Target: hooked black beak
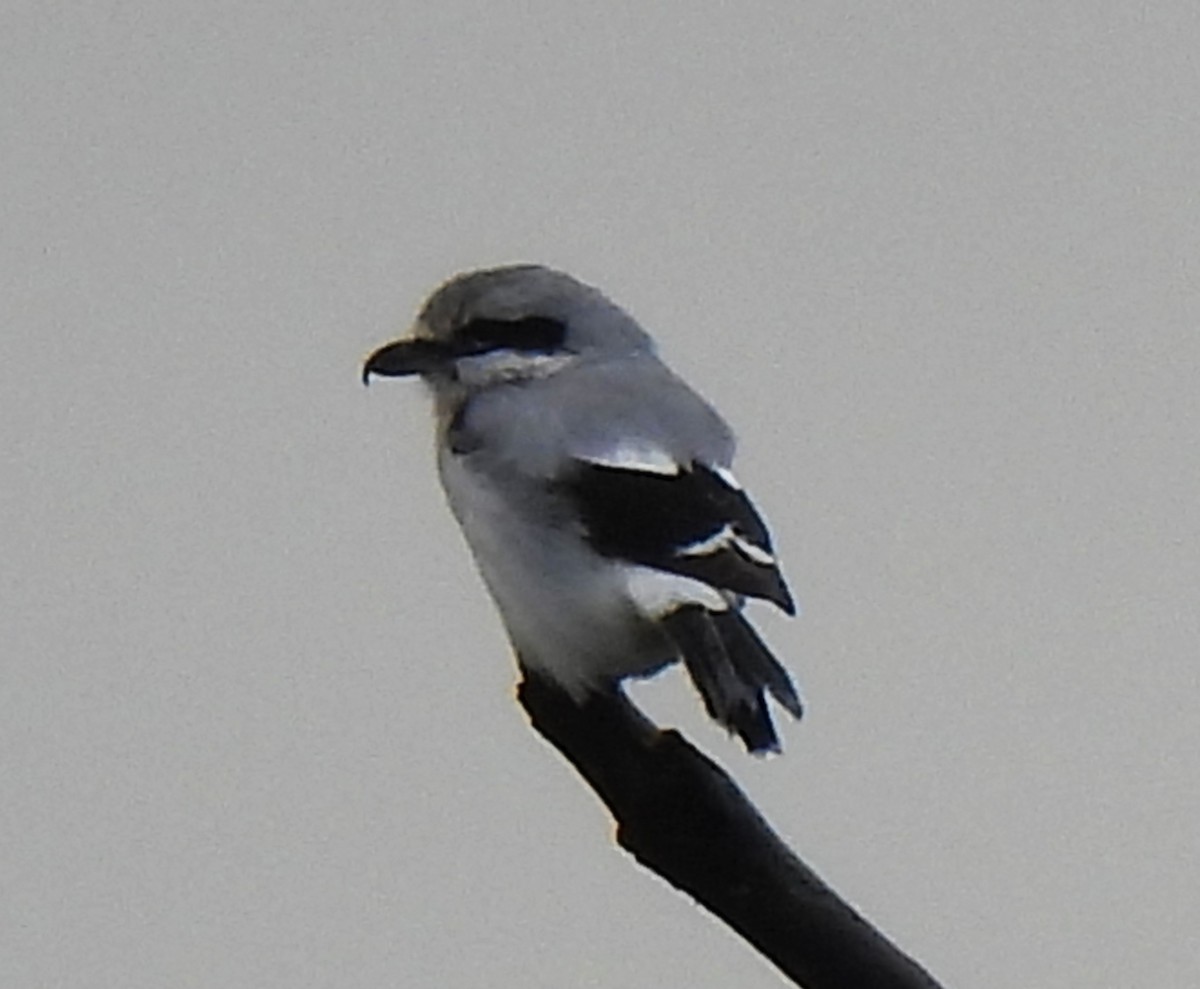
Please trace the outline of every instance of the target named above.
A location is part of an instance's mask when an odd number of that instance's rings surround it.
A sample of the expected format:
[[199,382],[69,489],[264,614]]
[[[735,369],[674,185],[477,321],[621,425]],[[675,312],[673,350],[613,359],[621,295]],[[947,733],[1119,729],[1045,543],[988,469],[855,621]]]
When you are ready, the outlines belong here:
[[389,376],[404,376],[434,372],[445,367],[453,356],[444,345],[436,341],[420,338],[410,338],[388,344],[374,351],[364,363],[362,373],[363,384],[368,384],[370,375]]

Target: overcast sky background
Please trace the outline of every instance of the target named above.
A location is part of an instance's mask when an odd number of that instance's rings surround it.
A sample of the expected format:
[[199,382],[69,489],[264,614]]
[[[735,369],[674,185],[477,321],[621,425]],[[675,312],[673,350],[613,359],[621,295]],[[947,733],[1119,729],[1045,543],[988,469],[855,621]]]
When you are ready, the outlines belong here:
[[514,673],[500,626],[436,487],[426,398],[413,383],[358,384],[360,358],[403,330],[425,294],[455,270],[523,259],[558,265],[603,288],[654,332],[667,359],[725,412],[743,438],[738,470],[769,519],[804,615],[793,622],[759,608],[759,625],[802,682],[810,716],[786,727],[785,756],[754,761],[710,724],[677,672],[635,690],[639,702],[719,758],[811,865],[950,988],[1193,986],[1200,971],[1200,673],[1200,450],[1200,9],[1194,2],[637,4],[486,3],[11,3],[0,29],[3,596],[0,686],[0,969],[21,989],[453,986],[780,986],[778,973],[722,926],[615,849],[607,816],[572,772],[529,729],[511,697]]

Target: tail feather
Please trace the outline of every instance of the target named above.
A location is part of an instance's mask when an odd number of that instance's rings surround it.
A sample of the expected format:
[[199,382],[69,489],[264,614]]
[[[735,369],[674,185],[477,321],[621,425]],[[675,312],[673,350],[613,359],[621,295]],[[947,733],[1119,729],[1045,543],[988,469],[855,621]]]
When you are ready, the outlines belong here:
[[788,673],[771,652],[740,611],[730,609],[712,615],[712,619],[729,655],[747,680],[761,687],[765,687],[775,699],[798,720],[803,717],[803,704]]
[[698,605],[685,605],[664,618],[665,629],[677,647],[710,716],[740,738],[750,752],[779,751],[780,745],[766,702],[764,688],[797,717],[802,709],[787,674],[740,615],[734,611],[714,613]]

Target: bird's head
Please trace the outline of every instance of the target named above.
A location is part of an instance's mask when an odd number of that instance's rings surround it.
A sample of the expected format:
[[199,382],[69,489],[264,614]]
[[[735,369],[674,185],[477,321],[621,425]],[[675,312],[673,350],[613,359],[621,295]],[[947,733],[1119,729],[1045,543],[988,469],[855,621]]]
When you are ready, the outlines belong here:
[[408,337],[383,346],[368,356],[363,368],[364,384],[372,376],[421,376],[441,397],[463,397],[489,388],[546,378],[581,362],[596,362],[654,352],[651,340],[628,315],[597,290],[561,272],[535,265],[514,265],[459,274],[438,288],[424,304]]

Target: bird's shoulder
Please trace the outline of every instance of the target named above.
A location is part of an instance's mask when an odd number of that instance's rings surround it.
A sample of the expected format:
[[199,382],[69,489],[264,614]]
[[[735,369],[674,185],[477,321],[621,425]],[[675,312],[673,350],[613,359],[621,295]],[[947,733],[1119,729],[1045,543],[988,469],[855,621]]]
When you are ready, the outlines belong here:
[[641,451],[653,461],[729,463],[736,445],[732,432],[716,410],[658,360],[645,359],[589,363],[549,378],[498,388],[468,397],[448,421],[446,443],[461,454],[478,454],[476,460],[505,462],[533,476],[558,475],[576,460],[602,461],[632,451]]

